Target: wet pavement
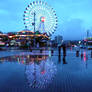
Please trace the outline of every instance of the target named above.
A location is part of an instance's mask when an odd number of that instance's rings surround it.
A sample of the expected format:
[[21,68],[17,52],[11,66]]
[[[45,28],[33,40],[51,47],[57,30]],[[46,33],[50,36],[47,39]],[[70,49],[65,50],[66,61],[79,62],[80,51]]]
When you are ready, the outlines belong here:
[[[26,51],[15,50],[1,51],[0,54],[0,92],[91,92],[92,90],[92,64],[91,51],[85,50],[81,50],[79,54],[80,55],[76,55],[76,51],[74,50],[67,50],[67,54],[66,57],[63,57],[61,49],[61,56],[58,55],[58,53],[57,49],[54,49],[54,53],[51,54],[51,51],[47,50],[39,51],[40,50]],[[81,54],[82,53],[84,54]]]

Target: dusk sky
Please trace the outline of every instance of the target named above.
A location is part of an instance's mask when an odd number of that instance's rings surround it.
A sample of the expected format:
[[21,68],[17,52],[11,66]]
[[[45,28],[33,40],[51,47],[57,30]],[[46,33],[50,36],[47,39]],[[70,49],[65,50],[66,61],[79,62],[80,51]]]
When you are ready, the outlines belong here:
[[[57,30],[54,34],[54,36],[60,34],[64,37],[65,40],[72,39],[70,40],[83,39],[85,36],[86,38],[86,33],[87,29],[91,30],[88,32],[90,32],[90,36],[92,36],[92,31],[91,33],[92,29],[92,0],[45,0],[48,4],[49,5],[54,8],[54,9],[56,12],[58,19],[58,26]],[[0,30],[4,32],[19,31],[24,29],[23,18],[23,13],[28,4],[34,0],[0,0]]]

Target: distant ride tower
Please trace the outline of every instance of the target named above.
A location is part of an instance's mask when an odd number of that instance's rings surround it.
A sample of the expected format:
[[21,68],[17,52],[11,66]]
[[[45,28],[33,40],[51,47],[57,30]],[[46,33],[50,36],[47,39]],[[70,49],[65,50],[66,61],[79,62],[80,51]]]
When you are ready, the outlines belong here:
[[45,27],[44,23],[45,21],[45,17],[41,16],[43,17],[40,17],[40,24],[38,30],[39,32],[44,33],[45,33]]

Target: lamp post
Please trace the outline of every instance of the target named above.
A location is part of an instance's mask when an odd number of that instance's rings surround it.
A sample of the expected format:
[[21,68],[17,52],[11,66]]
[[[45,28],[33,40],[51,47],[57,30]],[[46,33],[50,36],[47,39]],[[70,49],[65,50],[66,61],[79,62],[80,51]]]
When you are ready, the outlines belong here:
[[89,30],[87,30],[87,39],[86,44],[88,50],[88,40],[89,34]]
[[34,33],[35,31],[35,19],[36,13],[34,11]]

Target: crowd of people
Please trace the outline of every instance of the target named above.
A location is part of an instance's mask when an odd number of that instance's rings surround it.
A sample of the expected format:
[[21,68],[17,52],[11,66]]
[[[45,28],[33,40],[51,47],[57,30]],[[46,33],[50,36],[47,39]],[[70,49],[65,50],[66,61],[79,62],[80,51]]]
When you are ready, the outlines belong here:
[[[66,44],[61,44],[63,45],[59,45],[58,48],[58,58],[60,63],[61,61],[61,48],[63,52],[63,64],[67,64],[66,59],[67,48]],[[79,57],[80,56],[82,60],[84,56],[85,59],[86,57],[86,61],[88,56],[86,52],[88,49],[87,48],[85,49],[81,49],[78,45],[75,50],[76,52],[76,57]],[[92,50],[90,50],[90,56],[92,59]]]

